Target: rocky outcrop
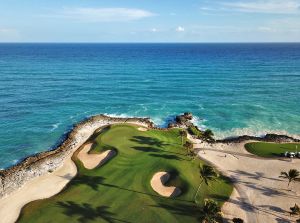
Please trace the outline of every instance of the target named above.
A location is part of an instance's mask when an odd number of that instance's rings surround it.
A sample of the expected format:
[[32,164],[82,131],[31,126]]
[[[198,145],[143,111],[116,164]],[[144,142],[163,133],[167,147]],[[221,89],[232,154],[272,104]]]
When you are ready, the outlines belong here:
[[0,171],[0,198],[10,193],[19,188],[26,182],[38,176],[45,174],[54,170],[62,166],[63,162],[67,156],[74,152],[78,148],[86,141],[87,141],[96,130],[104,126],[112,124],[121,123],[132,123],[141,125],[150,128],[154,126],[152,122],[147,118],[116,118],[103,115],[98,115],[89,118],[81,122],[74,126],[72,130],[67,135],[66,139],[56,148],[50,151],[42,152],[32,156],[28,157],[18,164],[8,169]]
[[194,118],[193,117],[192,113],[188,112],[183,113],[185,114],[177,115],[174,120],[170,121],[170,123],[168,123],[168,127],[171,128],[175,127],[186,128],[194,124],[190,121]]
[[261,137],[244,135],[243,136],[233,137],[214,141],[217,143],[240,143],[242,142],[251,140],[269,142],[275,142],[279,143],[290,142],[300,142],[300,140],[289,136],[284,135],[272,134],[266,134],[266,135]]

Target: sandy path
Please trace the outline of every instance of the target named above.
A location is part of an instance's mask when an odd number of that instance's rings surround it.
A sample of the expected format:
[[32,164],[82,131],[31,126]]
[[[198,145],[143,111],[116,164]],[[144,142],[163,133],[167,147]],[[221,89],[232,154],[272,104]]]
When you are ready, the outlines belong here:
[[162,196],[167,197],[173,197],[178,196],[181,192],[182,191],[178,188],[173,186],[165,186],[164,184],[169,180],[170,176],[170,174],[166,172],[158,172],[153,175],[153,176],[150,183],[151,183],[151,187],[154,188],[152,189]]
[[139,127],[138,130],[141,131],[148,131],[148,129],[143,127]]
[[211,145],[195,140],[194,146],[201,149],[198,155],[202,158],[208,161],[214,165],[222,172],[234,181],[236,190],[233,194],[230,199],[222,208],[226,218],[239,217],[243,218],[248,222],[266,222],[270,223],[275,222],[295,222],[295,218],[291,218],[288,212],[290,207],[299,202],[300,194],[300,183],[293,183],[291,187],[292,191],[287,190],[287,181],[278,177],[281,171],[287,171],[292,168],[299,169],[300,160],[295,158],[292,162],[288,159],[262,159],[248,153],[244,148],[245,143],[229,144],[217,144]]
[[95,167],[103,165],[106,162],[114,156],[116,155],[116,151],[112,150],[108,150],[100,154],[90,154],[88,153],[90,150],[93,144],[94,143],[88,143],[90,144],[86,144],[80,152],[79,152],[77,156],[83,164],[85,168],[90,169],[94,169]]
[[6,223],[15,222],[17,219],[23,206],[30,202],[34,200],[42,199],[50,197],[60,192],[72,178],[76,175],[77,171],[76,165],[74,163],[71,159],[71,155],[65,160],[65,161],[62,167],[53,172],[36,178],[32,180],[27,183],[21,188],[8,196],[0,200],[0,214],[1,218],[0,222]]

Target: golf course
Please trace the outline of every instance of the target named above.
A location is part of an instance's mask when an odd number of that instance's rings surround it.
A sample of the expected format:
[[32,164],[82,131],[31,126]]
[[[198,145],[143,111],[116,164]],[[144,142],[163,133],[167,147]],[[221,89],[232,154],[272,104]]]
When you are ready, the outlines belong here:
[[248,152],[261,157],[272,158],[281,156],[282,153],[289,152],[296,152],[296,147],[297,145],[299,150],[300,148],[300,143],[277,143],[259,142],[253,142],[245,144],[245,147]]
[[[77,174],[60,193],[50,198],[31,202],[24,207],[17,222],[38,222],[42,223],[59,222],[163,222],[198,222],[202,215],[201,211],[204,203],[204,199],[209,198],[217,201],[220,207],[230,197],[233,188],[231,182],[220,174],[217,180],[205,185],[199,174],[199,169],[205,162],[187,155],[187,150],[183,145],[187,139],[180,134],[180,129],[142,129],[137,126],[129,124],[115,124],[103,128],[95,132],[90,139],[75,152],[72,158],[76,165],[78,170]],[[113,156],[104,163],[93,168],[87,168],[79,158],[78,154],[87,144],[91,144],[90,155],[100,154],[109,151],[113,151]],[[156,192],[151,185],[152,177],[159,172],[169,173],[169,177],[163,185],[170,188],[178,188],[179,193],[175,196],[165,197]],[[201,183],[200,191],[195,198],[196,191]],[[61,177],[70,177],[66,175]]]

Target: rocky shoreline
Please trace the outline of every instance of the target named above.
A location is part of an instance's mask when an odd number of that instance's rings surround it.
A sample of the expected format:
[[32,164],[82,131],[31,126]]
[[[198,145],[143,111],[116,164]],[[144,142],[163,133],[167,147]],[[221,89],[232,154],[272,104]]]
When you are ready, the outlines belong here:
[[66,138],[62,143],[52,150],[44,152],[42,152],[26,158],[21,162],[7,169],[0,171],[0,198],[1,198],[11,193],[22,186],[26,182],[38,176],[40,176],[53,171],[60,167],[63,163],[66,157],[77,149],[93,134],[95,130],[107,125],[119,123],[129,123],[142,125],[150,128],[155,126],[148,118],[119,118],[111,117],[103,115],[96,115],[76,124],[68,134]]
[[[111,117],[104,115],[96,115],[78,123],[73,128],[67,135],[66,139],[62,143],[52,150],[40,153],[26,158],[21,162],[5,170],[0,170],[0,198],[4,197],[21,187],[28,181],[34,178],[55,170],[62,166],[63,163],[67,156],[68,156],[76,150],[85,142],[86,142],[95,131],[100,128],[107,125],[121,123],[129,123],[141,125],[148,128],[161,129],[156,127],[153,122],[151,122],[149,118],[121,118]],[[231,138],[219,140],[209,140],[210,143],[238,143],[249,140],[253,140],[271,142],[300,142],[300,140],[284,135],[268,134],[263,137],[247,136],[247,135]],[[194,127],[198,131],[203,133],[204,131],[199,130],[191,121],[193,117],[191,113],[185,113],[182,115],[176,116],[175,120],[168,125],[168,128],[180,127],[187,129],[190,127]],[[208,139],[203,138],[204,141]]]
[[267,142],[283,143],[286,142],[300,142],[300,140],[286,135],[271,134],[267,134],[264,136],[260,137],[244,135],[243,136],[233,137],[214,141],[217,143],[239,143],[251,140]]

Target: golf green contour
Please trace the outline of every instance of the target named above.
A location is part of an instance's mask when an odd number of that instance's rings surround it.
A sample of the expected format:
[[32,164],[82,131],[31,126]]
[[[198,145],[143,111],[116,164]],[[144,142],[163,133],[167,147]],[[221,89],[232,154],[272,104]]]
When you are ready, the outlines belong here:
[[281,156],[286,152],[297,152],[297,150],[298,148],[300,152],[300,143],[277,143],[259,142],[253,142],[245,144],[245,147],[248,152],[261,157],[272,158]]
[[[36,222],[44,223],[57,222],[163,222],[198,222],[201,217],[201,208],[206,198],[215,199],[220,207],[231,195],[233,188],[228,179],[220,175],[217,180],[207,185],[201,182],[199,175],[199,166],[206,163],[198,158],[194,159],[188,156],[183,144],[187,139],[179,134],[179,128],[161,130],[157,129],[141,129],[137,126],[128,124],[118,124],[105,127],[98,131],[78,150],[74,154],[72,158],[78,169],[77,176],[71,180],[62,192],[50,198],[31,202],[24,207],[17,222],[21,223]],[[114,156],[92,169],[87,169],[81,160],[77,157],[84,146],[93,143],[88,154],[100,154],[108,150],[115,151]],[[165,187],[175,187],[181,190],[175,196],[165,197],[153,190],[150,183],[153,176],[159,172],[168,172],[169,178],[163,183]],[[197,189],[201,183],[200,191],[194,199]]]

